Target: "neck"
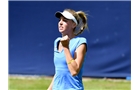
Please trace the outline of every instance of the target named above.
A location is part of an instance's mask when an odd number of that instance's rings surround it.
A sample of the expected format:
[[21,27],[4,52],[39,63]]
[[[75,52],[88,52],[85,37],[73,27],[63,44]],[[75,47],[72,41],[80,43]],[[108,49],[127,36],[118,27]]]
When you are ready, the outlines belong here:
[[75,37],[75,35],[73,34],[62,34],[62,37],[66,35],[69,35],[67,36],[71,39]]

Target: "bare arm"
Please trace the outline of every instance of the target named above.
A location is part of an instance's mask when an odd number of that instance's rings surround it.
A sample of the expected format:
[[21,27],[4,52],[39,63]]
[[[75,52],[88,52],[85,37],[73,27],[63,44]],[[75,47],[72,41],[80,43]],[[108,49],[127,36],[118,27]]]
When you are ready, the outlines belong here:
[[72,76],[74,76],[78,74],[81,68],[84,58],[86,51],[86,45],[85,44],[82,44],[76,49],[75,53],[74,58],[72,57],[70,51],[68,47],[63,47],[64,49],[64,51],[66,58],[67,63],[69,63],[68,66],[69,69]]
[[50,85],[49,86],[47,90],[52,90],[53,83],[54,81],[54,76],[53,78]]

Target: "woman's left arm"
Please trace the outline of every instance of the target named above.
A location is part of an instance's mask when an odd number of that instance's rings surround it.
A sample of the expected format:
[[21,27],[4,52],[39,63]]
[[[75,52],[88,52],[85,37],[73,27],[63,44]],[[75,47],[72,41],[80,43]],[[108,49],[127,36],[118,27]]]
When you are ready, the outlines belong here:
[[76,76],[79,72],[83,63],[85,54],[86,52],[86,45],[87,44],[83,43],[76,49],[74,56],[74,59],[72,56],[70,52],[69,47],[63,47],[66,58],[66,61],[68,65],[69,70],[72,76]]

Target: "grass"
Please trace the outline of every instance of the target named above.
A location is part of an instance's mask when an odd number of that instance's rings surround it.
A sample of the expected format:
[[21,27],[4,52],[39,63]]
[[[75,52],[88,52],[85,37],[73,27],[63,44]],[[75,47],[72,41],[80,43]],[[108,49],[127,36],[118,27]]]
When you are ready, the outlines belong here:
[[[9,76],[9,90],[47,90],[47,88],[49,85],[52,79],[52,77],[38,76]],[[130,89],[131,87],[131,81],[126,80],[122,79],[105,79],[89,78],[83,78],[83,82],[85,89],[86,90],[132,90]]]

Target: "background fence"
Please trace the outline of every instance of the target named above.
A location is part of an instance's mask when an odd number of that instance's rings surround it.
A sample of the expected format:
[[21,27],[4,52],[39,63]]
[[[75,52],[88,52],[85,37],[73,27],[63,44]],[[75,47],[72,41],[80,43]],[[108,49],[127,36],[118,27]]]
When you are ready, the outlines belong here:
[[53,45],[54,41],[57,37],[62,35],[58,31],[57,22],[58,24],[58,19],[54,15],[56,11],[62,11],[66,8],[70,8],[76,10],[82,10],[88,12],[88,21],[89,31],[85,31],[84,33],[80,35],[86,37],[88,42],[88,50],[85,62],[83,76],[96,77],[127,77],[131,76],[131,1],[9,1],[9,74],[24,74],[47,75],[54,75],[53,52]]

